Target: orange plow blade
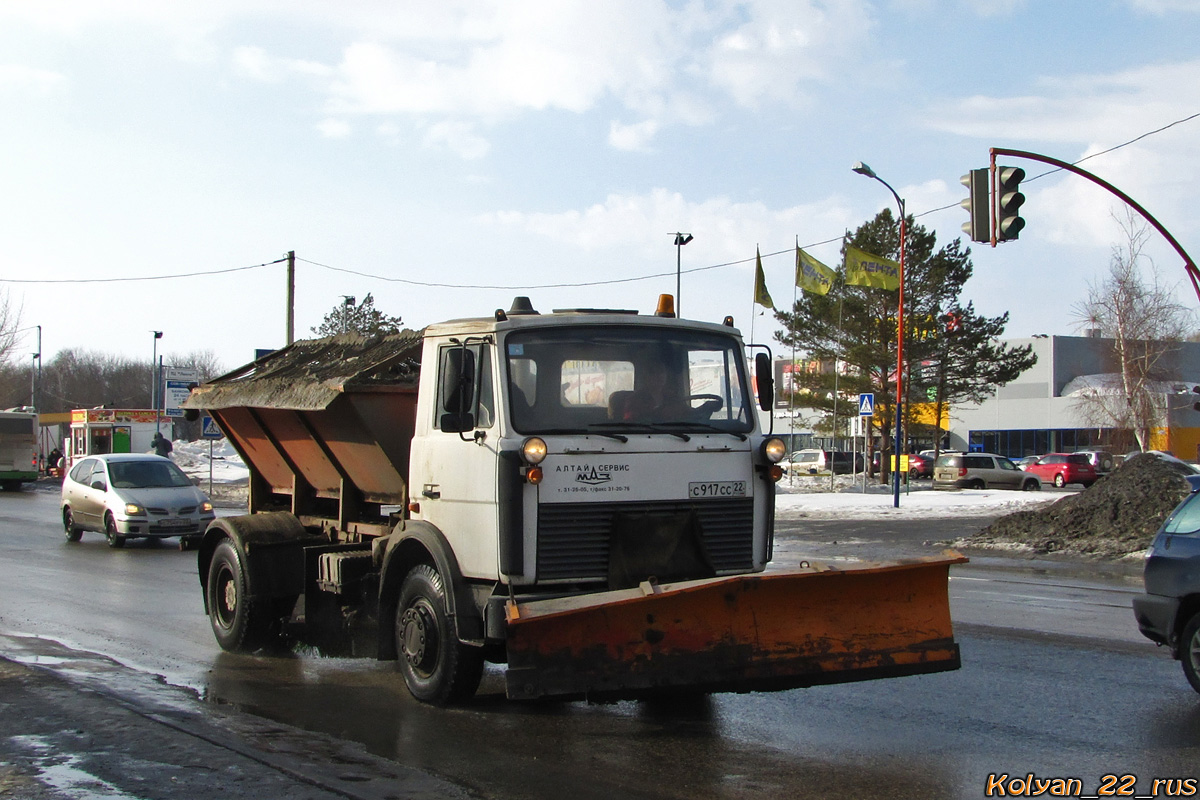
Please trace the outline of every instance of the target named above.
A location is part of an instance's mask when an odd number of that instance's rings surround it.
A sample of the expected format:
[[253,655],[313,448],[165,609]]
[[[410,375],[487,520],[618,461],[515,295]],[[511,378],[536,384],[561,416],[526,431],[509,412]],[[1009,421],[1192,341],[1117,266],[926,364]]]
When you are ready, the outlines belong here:
[[795,570],[664,584],[643,583],[640,588],[525,602],[509,601],[507,627],[507,694],[513,700],[555,696],[632,697],[671,691],[763,691],[954,670],[960,666],[959,649],[953,638],[948,599],[948,567],[968,560],[949,550],[941,557],[856,566],[815,565]]

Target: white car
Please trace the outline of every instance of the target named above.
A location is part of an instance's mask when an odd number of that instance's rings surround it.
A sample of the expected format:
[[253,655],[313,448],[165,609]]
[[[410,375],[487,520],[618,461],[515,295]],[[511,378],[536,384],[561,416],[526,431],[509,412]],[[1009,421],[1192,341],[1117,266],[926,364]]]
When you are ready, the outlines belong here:
[[191,537],[200,535],[215,517],[211,501],[171,460],[156,455],[123,453],[89,456],[77,462],[63,480],[61,499],[61,514],[67,541],[78,542],[84,531],[104,532],[110,547],[122,548],[127,538],[143,538]]

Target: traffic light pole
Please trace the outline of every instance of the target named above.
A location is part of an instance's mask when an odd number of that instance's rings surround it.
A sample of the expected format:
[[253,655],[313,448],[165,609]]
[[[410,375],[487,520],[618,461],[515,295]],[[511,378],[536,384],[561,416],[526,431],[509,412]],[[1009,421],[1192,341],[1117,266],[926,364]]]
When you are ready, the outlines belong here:
[[[1133,208],[1167,240],[1184,261],[1186,272],[1200,301],[1200,270],[1180,244],[1158,220],[1137,202],[1119,189],[1095,175],[1073,164],[1033,152],[1003,148],[990,148],[991,161],[990,166],[994,182],[996,171],[996,155],[1020,157],[1052,165],[1083,177],[1100,186],[1121,199]],[[995,227],[996,222],[993,215],[991,245],[995,246],[997,241]]]

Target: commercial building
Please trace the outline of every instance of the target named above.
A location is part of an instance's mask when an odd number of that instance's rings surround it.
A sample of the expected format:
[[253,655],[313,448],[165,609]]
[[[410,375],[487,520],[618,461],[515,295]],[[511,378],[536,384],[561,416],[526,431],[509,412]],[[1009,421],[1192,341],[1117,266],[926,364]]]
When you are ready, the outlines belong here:
[[[1011,346],[1032,345],[1038,363],[979,405],[955,406],[951,411],[949,449],[992,452],[1015,458],[1027,455],[1095,448],[1123,454],[1137,447],[1131,432],[1098,424],[1089,409],[1110,396],[1119,383],[1111,338],[1049,336],[1007,340]],[[1200,343],[1184,342],[1163,357],[1160,371],[1165,378],[1154,385],[1163,410],[1159,424],[1152,434],[1151,449],[1164,450],[1187,460],[1200,459],[1200,414],[1193,407],[1200,397],[1193,389],[1200,386]]]

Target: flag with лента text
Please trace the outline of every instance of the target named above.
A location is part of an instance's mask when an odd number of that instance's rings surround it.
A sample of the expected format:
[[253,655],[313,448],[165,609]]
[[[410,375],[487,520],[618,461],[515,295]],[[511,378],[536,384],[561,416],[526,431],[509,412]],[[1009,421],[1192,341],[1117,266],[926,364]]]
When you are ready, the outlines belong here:
[[899,263],[892,261],[848,245],[845,251],[845,284],[895,290],[900,287]]
[[796,285],[803,290],[820,295],[826,295],[832,287],[836,272],[797,246],[796,251]]

